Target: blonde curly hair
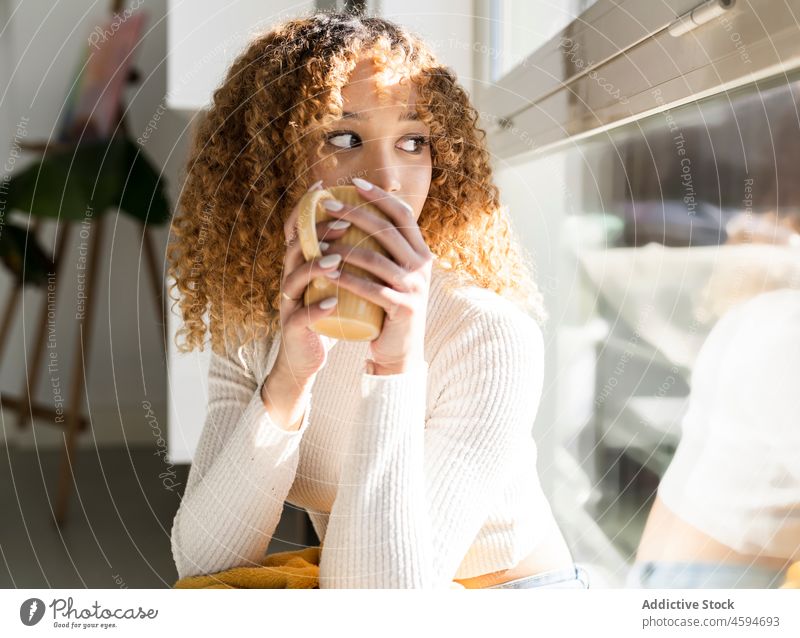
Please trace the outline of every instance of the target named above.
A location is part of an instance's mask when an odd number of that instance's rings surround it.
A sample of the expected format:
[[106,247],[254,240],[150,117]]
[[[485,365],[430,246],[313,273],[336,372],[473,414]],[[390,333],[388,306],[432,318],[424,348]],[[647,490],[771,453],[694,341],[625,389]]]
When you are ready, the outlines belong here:
[[[434,266],[453,274],[445,280],[488,288],[510,299],[541,324],[546,319],[541,295],[531,275],[532,269],[513,235],[506,208],[500,204],[485,143],[485,131],[477,127],[478,114],[452,70],[440,64],[422,38],[383,18],[318,11],[284,22],[252,40],[233,63],[220,87],[215,90],[210,108],[201,115],[193,139],[167,254],[169,275],[174,279],[170,292],[176,288],[183,322],[175,338],[178,351],[203,350],[206,330],[210,332],[212,349],[219,353],[230,336],[240,345],[280,330],[281,275],[285,250],[283,225],[295,204],[310,186],[310,166],[321,159],[328,125],[342,116],[342,90],[358,60],[369,52],[378,71],[398,73],[418,87],[417,113],[430,128],[432,171],[429,193],[417,223],[435,259]],[[208,311],[209,327],[203,322]]]

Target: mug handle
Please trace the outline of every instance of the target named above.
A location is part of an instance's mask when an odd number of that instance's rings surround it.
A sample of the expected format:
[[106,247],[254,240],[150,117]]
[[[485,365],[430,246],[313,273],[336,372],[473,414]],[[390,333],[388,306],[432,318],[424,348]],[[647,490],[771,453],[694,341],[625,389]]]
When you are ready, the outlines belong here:
[[319,204],[325,199],[334,199],[333,195],[326,190],[317,190],[306,193],[301,200],[301,210],[299,214],[296,227],[302,253],[307,261],[322,256],[319,246],[319,242],[316,230],[317,218],[317,212],[319,209]]

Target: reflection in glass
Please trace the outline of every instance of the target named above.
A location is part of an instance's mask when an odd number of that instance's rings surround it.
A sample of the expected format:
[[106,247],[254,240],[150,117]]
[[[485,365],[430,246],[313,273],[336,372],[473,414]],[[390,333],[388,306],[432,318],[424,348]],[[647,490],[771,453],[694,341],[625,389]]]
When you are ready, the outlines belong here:
[[657,588],[671,587],[738,588],[774,587],[781,584],[789,561],[800,555],[800,432],[798,427],[800,375],[800,290],[784,288],[760,294],[729,309],[715,325],[699,352],[693,368],[688,409],[681,422],[681,437],[676,451],[660,483],[628,582],[630,586]]
[[[800,186],[795,172],[800,164],[800,79],[791,77],[755,85],[680,107],[596,136],[531,163],[530,176],[563,165],[566,215],[560,226],[562,251],[555,284],[558,315],[551,318],[558,331],[559,406],[556,411],[558,477],[554,479],[554,507],[578,562],[603,575],[609,587],[779,587],[790,563],[800,560]],[[589,521],[581,521],[574,511],[587,512]]]

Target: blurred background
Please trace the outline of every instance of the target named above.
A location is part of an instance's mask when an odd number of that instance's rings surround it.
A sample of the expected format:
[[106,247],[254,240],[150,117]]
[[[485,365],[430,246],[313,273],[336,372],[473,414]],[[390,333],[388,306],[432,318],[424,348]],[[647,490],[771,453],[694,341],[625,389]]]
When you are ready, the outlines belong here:
[[[548,306],[546,381],[533,432],[539,448],[538,471],[576,560],[590,567],[600,586],[623,587],[656,494],[688,425],[696,362],[714,328],[727,313],[770,291],[800,290],[800,116],[800,2],[666,0],[650,3],[603,0],[402,0],[327,2],[172,0],[34,2],[0,0],[0,138],[3,170],[0,185],[0,411],[4,460],[0,465],[0,587],[169,587],[177,578],[170,550],[170,529],[204,420],[208,352],[177,355],[171,342],[179,323],[164,295],[165,248],[193,123],[248,38],[281,20],[320,7],[387,16],[425,36],[472,97],[488,135],[498,185],[520,241],[533,261]],[[765,504],[779,502],[784,517],[774,525],[800,526],[799,477],[785,470],[785,459],[800,459],[797,431],[782,427],[800,404],[752,395],[751,404],[779,406],[781,420],[765,409],[736,424],[752,438],[750,450],[766,439],[781,451],[762,458]],[[287,503],[269,553],[319,543],[303,511]],[[800,538],[777,549],[764,542],[764,555],[800,559]],[[779,306],[747,339],[782,325]],[[754,373],[768,380],[781,366],[761,363]],[[757,390],[743,381],[720,400]],[[67,188],[57,177],[65,166],[76,175]],[[697,375],[719,374],[712,365]]]

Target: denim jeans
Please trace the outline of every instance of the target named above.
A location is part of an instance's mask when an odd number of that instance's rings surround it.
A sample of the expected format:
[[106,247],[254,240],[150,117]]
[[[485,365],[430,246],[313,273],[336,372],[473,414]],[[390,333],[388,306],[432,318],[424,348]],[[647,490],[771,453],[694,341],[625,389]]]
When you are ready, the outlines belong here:
[[659,589],[663,588],[698,589],[766,589],[779,587],[783,581],[785,570],[773,570],[758,566],[746,565],[660,561],[642,561],[634,564],[628,574],[625,588],[648,588]]
[[589,582],[588,573],[581,567],[576,564],[570,567],[549,571],[496,585],[486,588],[506,588],[513,589],[536,588],[574,588],[585,589],[589,588]]

